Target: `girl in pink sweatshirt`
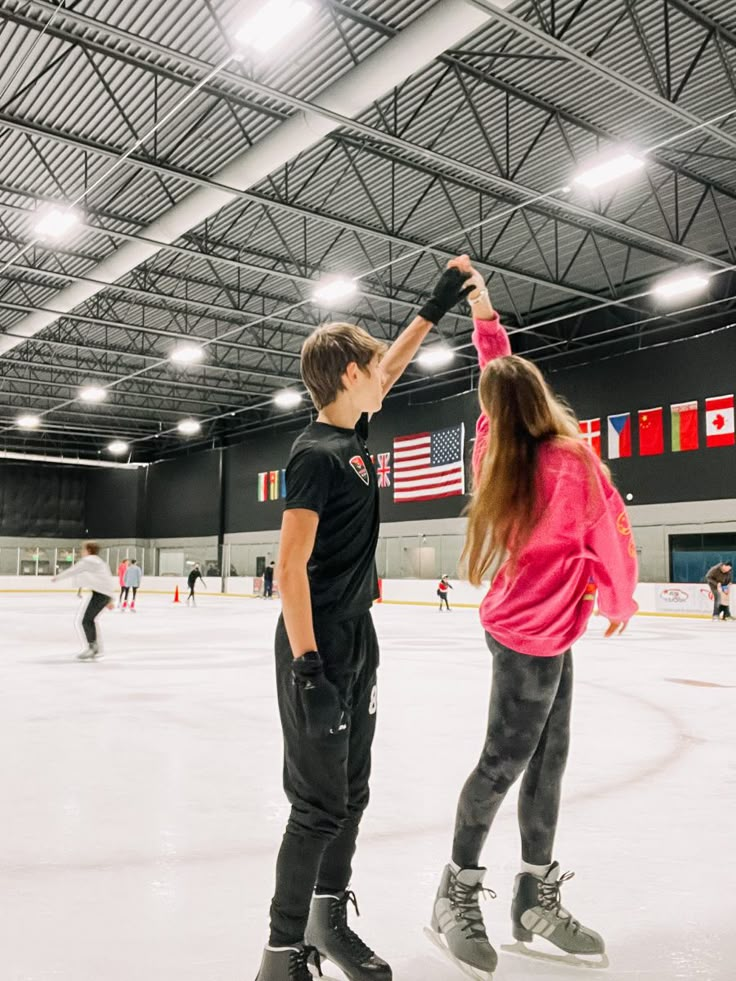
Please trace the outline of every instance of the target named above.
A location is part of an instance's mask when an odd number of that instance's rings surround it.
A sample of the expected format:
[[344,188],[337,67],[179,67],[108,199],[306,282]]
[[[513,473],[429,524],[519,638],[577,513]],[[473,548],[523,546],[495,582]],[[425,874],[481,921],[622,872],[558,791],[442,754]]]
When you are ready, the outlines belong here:
[[474,316],[473,338],[482,371],[479,386],[481,413],[476,430],[473,497],[469,510],[465,553],[471,583],[492,582],[479,611],[494,665],[487,736],[479,763],[466,782],[458,806],[451,863],[444,870],[433,913],[433,938],[457,961],[480,972],[493,973],[498,958],[488,939],[478,901],[486,870],[478,864],[493,820],[510,786],[524,774],[519,796],[519,821],[522,843],[522,869],[516,878],[512,908],[512,933],[521,946],[538,935],[573,957],[605,959],[602,936],[575,920],[560,904],[560,886],[571,874],[561,876],[553,855],[563,773],[568,753],[573,676],[571,647],[585,631],[597,595],[600,610],[610,621],[606,637],[622,632],[637,608],[633,595],[637,580],[636,550],[625,508],[607,470],[581,439],[575,417],[554,395],[533,363],[511,354],[508,337],[493,309],[484,281],[464,256],[451,263],[471,273],[469,298]]

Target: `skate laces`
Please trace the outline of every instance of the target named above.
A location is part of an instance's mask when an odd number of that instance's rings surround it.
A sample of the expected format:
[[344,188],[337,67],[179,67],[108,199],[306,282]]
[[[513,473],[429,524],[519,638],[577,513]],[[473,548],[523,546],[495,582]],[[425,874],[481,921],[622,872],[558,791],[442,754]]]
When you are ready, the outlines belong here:
[[576,933],[580,930],[581,925],[561,904],[561,898],[560,889],[561,885],[570,880],[576,875],[570,871],[559,876],[557,880],[553,882],[540,881],[539,886],[539,901],[542,908],[553,913],[559,918],[565,921],[564,928]]
[[374,952],[349,926],[347,920],[347,905],[349,901],[355,908],[356,915],[360,916],[357,899],[353,891],[348,890],[333,904],[331,912],[331,925],[339,934],[341,939],[347,942],[356,958],[357,963],[364,963],[375,956]]
[[309,969],[309,961],[312,960],[317,970],[319,977],[323,977],[320,956],[317,948],[308,945],[304,945],[299,948],[295,948],[289,959],[289,977],[290,981],[312,981],[312,975]]
[[480,883],[469,885],[463,883],[454,878],[450,888],[450,902],[452,907],[463,921],[461,929],[466,939],[488,941],[479,902],[480,897],[495,899],[497,895],[491,890],[486,888]]

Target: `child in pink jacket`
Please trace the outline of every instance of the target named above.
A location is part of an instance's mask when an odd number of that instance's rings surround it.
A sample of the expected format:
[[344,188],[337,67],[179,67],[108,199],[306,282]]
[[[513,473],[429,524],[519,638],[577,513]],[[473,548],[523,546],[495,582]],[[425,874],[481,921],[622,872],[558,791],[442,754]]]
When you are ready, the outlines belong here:
[[471,272],[469,301],[475,318],[473,338],[482,371],[479,387],[481,409],[474,451],[474,491],[469,513],[465,554],[472,584],[492,580],[479,612],[494,665],[487,737],[478,765],[468,779],[459,799],[451,863],[444,870],[432,917],[432,938],[460,965],[485,975],[494,972],[498,957],[487,936],[478,901],[486,870],[480,866],[481,853],[497,811],[510,787],[523,774],[519,798],[519,821],[522,843],[521,873],[516,877],[511,924],[520,952],[529,952],[522,944],[539,935],[576,960],[591,956],[604,963],[604,942],[599,934],[575,920],[561,905],[560,886],[571,874],[561,875],[552,855],[559,811],[562,778],[568,753],[573,676],[571,647],[584,633],[598,593],[599,610],[610,622],[606,637],[622,632],[637,608],[633,595],[637,580],[636,550],[624,505],[606,469],[584,443],[572,413],[558,401],[533,363],[511,354],[508,337],[493,309],[482,278],[464,256],[450,264]]

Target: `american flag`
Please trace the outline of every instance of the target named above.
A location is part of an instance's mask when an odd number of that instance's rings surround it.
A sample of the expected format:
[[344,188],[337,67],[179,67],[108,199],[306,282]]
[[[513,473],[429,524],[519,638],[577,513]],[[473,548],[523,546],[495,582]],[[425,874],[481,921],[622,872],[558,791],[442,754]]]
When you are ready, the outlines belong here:
[[394,438],[394,499],[395,503],[436,499],[465,494],[465,480],[463,459],[464,445],[464,423],[447,429],[398,437]]
[[390,459],[391,453],[378,453],[378,464],[377,468],[378,486],[380,488],[391,487],[391,474]]

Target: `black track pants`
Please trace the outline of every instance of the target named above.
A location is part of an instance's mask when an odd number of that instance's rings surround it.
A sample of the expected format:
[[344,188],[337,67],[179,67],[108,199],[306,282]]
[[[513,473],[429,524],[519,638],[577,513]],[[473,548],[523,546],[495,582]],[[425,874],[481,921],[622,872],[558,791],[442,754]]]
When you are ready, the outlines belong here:
[[111,600],[109,596],[93,591],[91,594],[85,609],[81,622],[85,637],[89,645],[97,641],[97,633],[95,621],[97,617],[100,613]]
[[534,657],[511,651],[486,634],[487,643],[493,657],[493,676],[486,741],[478,765],[465,784],[458,805],[452,859],[462,867],[477,866],[492,823],[508,790],[519,777],[524,774],[519,796],[518,813],[524,861],[537,865],[551,864],[559,811],[562,779],[568,755],[573,678],[572,651],[553,657]]
[[370,612],[340,623],[315,622],[315,634],[327,677],[337,687],[347,708],[348,728],[327,738],[307,738],[292,678],[292,654],[282,617],[278,623],[275,646],[278,701],[284,739],[284,788],[292,808],[277,861],[275,894],[272,902],[270,944],[283,947],[303,940],[311,898],[316,887],[321,892],[335,892],[348,888],[360,819],[368,803],[372,744],[376,727],[378,646]]

